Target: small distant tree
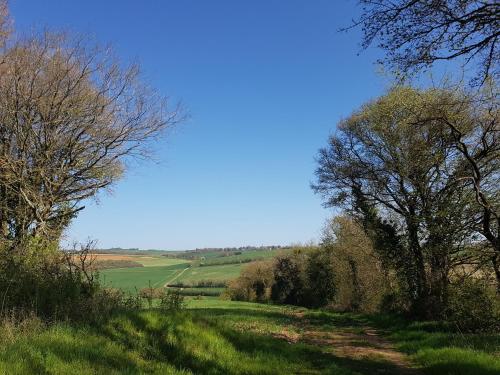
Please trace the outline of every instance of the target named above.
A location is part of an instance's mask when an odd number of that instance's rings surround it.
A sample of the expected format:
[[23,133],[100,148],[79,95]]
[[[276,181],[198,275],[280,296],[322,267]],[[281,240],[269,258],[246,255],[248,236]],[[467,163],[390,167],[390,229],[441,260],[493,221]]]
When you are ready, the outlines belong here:
[[500,35],[500,4],[496,1],[468,0],[383,0],[379,1],[369,0],[361,0],[362,10],[361,17],[354,22],[354,26],[361,25],[364,33],[362,47],[366,48],[376,41],[381,48],[387,51],[385,61],[396,70],[405,73],[429,66],[438,61],[458,60],[465,64],[472,62],[476,64],[477,71],[476,78],[483,84],[489,76],[497,79],[500,73],[499,69],[500,53],[498,46]]
[[177,311],[185,307],[185,303],[184,296],[177,290],[168,289],[160,294],[158,298],[160,299],[159,304],[160,309],[168,311]]

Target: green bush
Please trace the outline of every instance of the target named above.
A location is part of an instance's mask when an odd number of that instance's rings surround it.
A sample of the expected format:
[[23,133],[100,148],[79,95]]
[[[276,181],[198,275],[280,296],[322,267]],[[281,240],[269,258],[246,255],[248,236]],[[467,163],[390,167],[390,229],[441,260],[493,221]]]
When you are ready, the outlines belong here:
[[229,283],[228,288],[225,294],[232,300],[247,301],[266,302],[270,301],[271,287],[274,281],[274,266],[273,262],[267,261],[257,261],[249,264],[243,269],[239,277]]
[[450,285],[448,293],[448,299],[446,315],[447,321],[457,327],[460,331],[469,332],[473,332],[500,331],[500,317],[497,305],[498,301],[492,290],[483,282],[480,280],[467,279],[460,283]]
[[160,299],[160,303],[159,305],[160,309],[168,311],[176,311],[181,309],[185,307],[185,298],[180,292],[176,290],[172,290],[168,289],[166,292],[161,295]]
[[334,265],[331,259],[331,255],[326,247],[309,252],[308,254],[304,272],[304,283],[305,287],[302,296],[301,304],[308,307],[320,307],[325,306],[333,300],[336,294],[336,286]]
[[285,256],[281,256],[276,259],[274,269],[274,281],[271,288],[271,297],[272,301],[283,304],[300,305],[302,304],[302,298],[304,290],[303,271],[303,263],[299,260],[297,255],[287,255]]
[[17,316],[21,320],[28,316],[35,316],[45,321],[55,321],[68,320],[94,322],[104,320],[120,308],[138,308],[138,301],[130,296],[125,296],[121,290],[100,287],[97,274],[88,261],[87,253],[64,253],[54,244],[32,242],[16,249],[6,248],[0,248],[0,316]]

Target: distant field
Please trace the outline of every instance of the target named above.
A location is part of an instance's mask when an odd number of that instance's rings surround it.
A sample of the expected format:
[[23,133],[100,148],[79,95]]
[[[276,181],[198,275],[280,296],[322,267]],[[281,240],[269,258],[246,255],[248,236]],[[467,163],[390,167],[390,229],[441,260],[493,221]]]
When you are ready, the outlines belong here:
[[[240,274],[243,267],[250,261],[271,258],[283,250],[256,249],[243,251],[241,253],[217,251],[203,253],[205,257],[201,261],[206,263],[202,266],[196,266],[199,261],[154,255],[122,254],[113,253],[95,254],[98,262],[123,262],[127,261],[140,263],[145,267],[104,269],[99,272],[101,283],[106,286],[119,288],[127,292],[134,292],[143,288],[151,286],[157,288],[163,287],[167,283],[194,285],[202,281],[225,282],[237,278]],[[183,294],[190,295],[219,295],[224,288],[188,288],[183,288]],[[233,255],[222,256],[225,254]]]
[[179,291],[179,293],[185,296],[219,296],[224,292],[225,288],[217,287],[214,287],[210,288],[170,288]]
[[141,255],[119,254],[102,254],[98,253],[94,254],[96,261],[123,260],[127,260],[134,261],[141,264],[146,267],[163,266],[167,266],[186,263],[186,260],[181,259],[169,258],[163,256]]
[[104,286],[119,288],[127,292],[133,292],[140,289],[150,286],[157,288],[161,287],[189,266],[189,263],[185,262],[181,263],[177,263],[165,266],[149,266],[138,268],[125,268],[104,270],[99,273],[101,282]]
[[278,255],[286,251],[281,249],[270,250],[266,249],[259,249],[253,250],[244,251],[238,254],[239,252],[228,255],[214,257],[210,257],[200,260],[200,265],[218,265],[236,263],[246,263],[252,261],[269,259]]
[[195,284],[200,281],[210,280],[217,281],[225,281],[230,280],[236,278],[240,275],[241,269],[246,265],[242,264],[230,264],[226,265],[221,265],[198,267],[193,267],[185,271],[179,278],[174,281],[179,282],[186,284]]

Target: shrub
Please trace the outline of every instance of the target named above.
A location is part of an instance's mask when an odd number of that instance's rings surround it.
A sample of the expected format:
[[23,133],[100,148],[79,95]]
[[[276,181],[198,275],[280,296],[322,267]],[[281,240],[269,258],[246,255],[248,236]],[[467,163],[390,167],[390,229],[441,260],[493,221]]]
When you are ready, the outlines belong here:
[[46,320],[77,319],[82,318],[82,308],[92,300],[99,288],[98,281],[95,274],[87,269],[84,262],[80,264],[71,256],[59,250],[55,244],[44,244],[33,241],[7,255],[8,249],[0,249],[0,283],[1,307],[4,312],[12,309],[26,313],[32,313]]
[[93,322],[102,321],[118,310],[126,308],[140,308],[141,302],[138,296],[125,295],[121,290],[100,287],[97,274],[93,266],[89,246],[84,247],[78,252],[63,252],[54,244],[32,241],[6,255],[7,248],[0,248],[0,316],[18,316],[20,321],[26,317],[35,316],[40,319],[50,322],[61,320],[67,320]]
[[336,292],[335,272],[331,258],[331,255],[328,249],[322,248],[310,252],[308,255],[304,271],[305,275],[305,289],[302,295],[302,304],[309,307],[320,307],[325,306],[334,299]]
[[153,301],[156,299],[162,298],[166,291],[162,288],[154,288],[150,285],[149,287],[141,289],[138,294],[140,298],[144,299],[147,303],[149,308],[153,308]]
[[296,305],[302,305],[304,292],[303,267],[304,267],[305,255],[298,253],[276,257],[274,268],[274,280],[271,289],[271,300],[278,303]]
[[263,302],[269,301],[271,292],[271,287],[274,278],[273,269],[273,263],[269,261],[259,261],[248,264],[242,271],[240,277],[230,282],[228,286],[227,294],[230,299]]
[[159,305],[160,309],[168,311],[174,311],[179,310],[185,307],[185,300],[183,295],[179,291],[167,289],[167,291],[160,296],[160,303]]
[[[374,312],[379,310],[384,296],[388,291],[391,283],[391,291],[397,290],[396,283],[384,272],[382,264],[378,258],[372,243],[361,226],[350,218],[341,216],[329,222],[325,229],[323,246],[328,250],[335,280],[336,292],[332,306],[335,310],[362,312]],[[396,301],[396,296],[386,297],[393,300],[391,303]],[[388,299],[385,303],[389,303]]]
[[455,284],[451,284],[448,291],[448,305],[446,313],[448,321],[453,324],[461,331],[469,332],[488,331],[496,331],[500,330],[500,314],[496,305],[497,301],[493,291],[481,280],[465,279],[464,281]]

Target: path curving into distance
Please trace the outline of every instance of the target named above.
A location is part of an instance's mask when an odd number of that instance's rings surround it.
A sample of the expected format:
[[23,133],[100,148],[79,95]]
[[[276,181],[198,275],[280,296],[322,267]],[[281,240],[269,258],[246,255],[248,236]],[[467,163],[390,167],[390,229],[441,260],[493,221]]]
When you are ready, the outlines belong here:
[[188,266],[171,279],[167,281],[164,285],[164,288],[168,288],[168,284],[170,284],[183,274],[184,272],[190,268],[190,266]]

